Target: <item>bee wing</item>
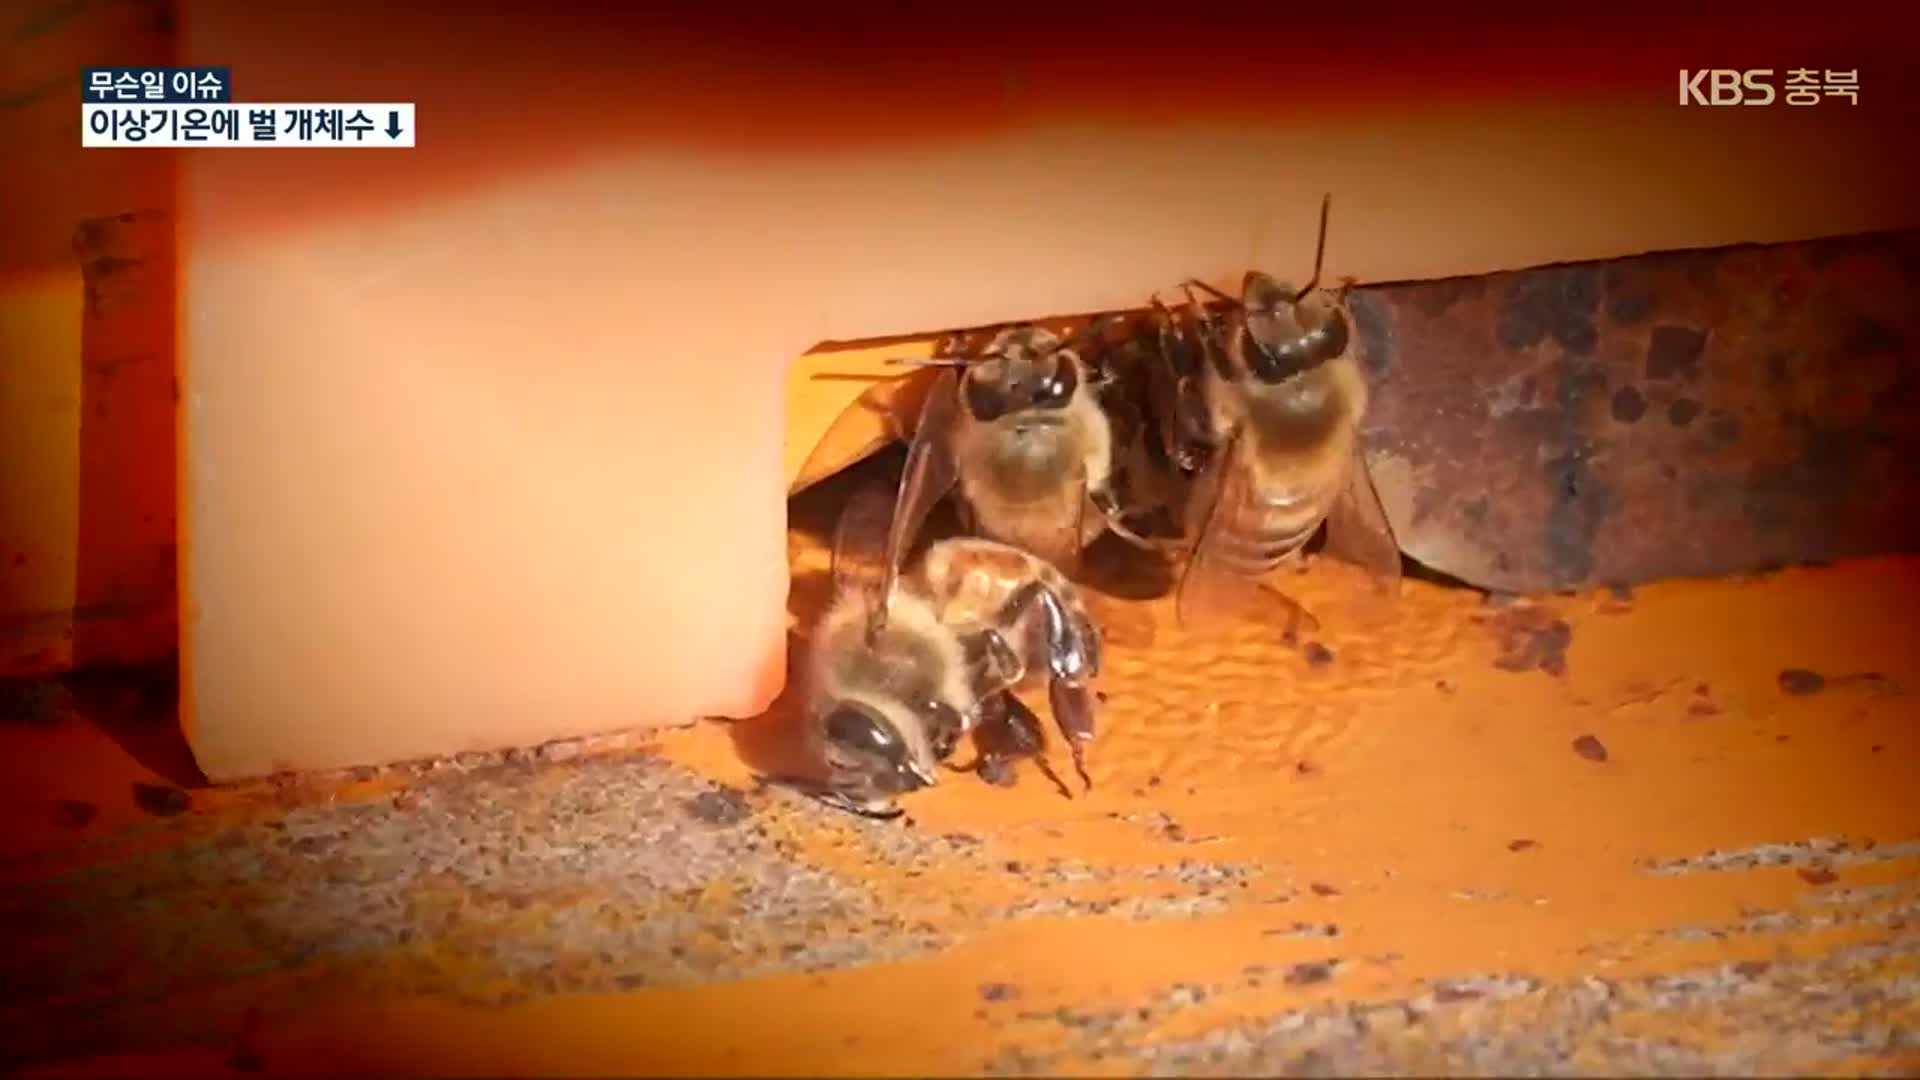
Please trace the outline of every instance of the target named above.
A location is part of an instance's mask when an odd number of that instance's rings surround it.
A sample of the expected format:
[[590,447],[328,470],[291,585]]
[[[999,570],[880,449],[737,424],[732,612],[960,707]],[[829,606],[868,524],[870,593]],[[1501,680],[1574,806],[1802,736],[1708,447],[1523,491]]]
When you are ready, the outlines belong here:
[[885,486],[868,485],[858,489],[849,497],[837,520],[832,541],[831,579],[835,593],[856,590],[866,593],[875,608],[883,608],[879,603],[887,579],[885,558],[888,532],[893,518],[893,493]]
[[908,439],[910,430],[907,419],[923,409],[924,396],[932,382],[923,372],[901,377],[879,378],[837,415],[815,444],[789,487],[790,496],[856,463],[894,441]]
[[1197,474],[1190,488],[1186,528],[1189,541],[1186,564],[1177,587],[1175,612],[1181,625],[1207,630],[1218,629],[1224,621],[1242,610],[1237,595],[1247,584],[1220,566],[1211,555],[1235,498],[1242,496],[1242,482],[1235,464],[1240,443],[1237,435],[1227,440],[1208,468]]
[[957,475],[948,440],[958,409],[958,375],[951,369],[943,369],[930,387],[916,423],[884,544],[885,569],[882,584],[882,595],[890,595],[904,564],[932,508],[953,488]]
[[1087,530],[1090,518],[1100,514],[1092,505],[1085,470],[1076,468],[1067,484],[1069,505],[1076,508],[1069,521],[1046,537],[1036,551],[1055,566],[1060,572],[1071,580],[1079,580],[1083,571],[1082,549],[1088,543]]
[[830,576],[835,597],[857,592],[862,600],[869,643],[873,641],[884,627],[887,613],[888,577],[885,561],[886,536],[892,519],[892,493],[888,487],[869,485],[855,491],[844,506],[836,523],[832,543]]
[[1084,566],[1082,554],[1090,519],[1100,514],[1092,504],[1084,471],[1076,468],[1065,483],[1059,497],[1064,511],[1056,515],[1033,515],[996,539],[1022,550],[1049,564],[1070,580],[1080,582]]
[[1221,446],[1209,466],[1196,477],[1189,506],[1193,542],[1176,594],[1176,616],[1182,625],[1210,633],[1221,630],[1234,619],[1281,626],[1284,639],[1318,628],[1317,620],[1297,603],[1259,580],[1238,574],[1220,562],[1218,552],[1228,541],[1231,519],[1247,499],[1245,472],[1237,460],[1242,441],[1237,432]]
[[1356,443],[1345,485],[1329,511],[1326,524],[1325,553],[1363,569],[1372,581],[1376,600],[1391,600],[1398,597],[1401,578],[1401,551],[1372,478],[1364,453]]
[[[1214,433],[1203,386],[1210,375],[1230,378],[1226,351],[1230,334],[1197,300],[1175,310],[1159,306],[1156,339],[1160,361],[1156,366],[1152,400],[1162,428],[1162,439],[1170,458],[1183,473],[1191,474],[1203,469],[1217,448],[1212,446]],[[1228,317],[1229,325],[1238,327],[1238,313]]]

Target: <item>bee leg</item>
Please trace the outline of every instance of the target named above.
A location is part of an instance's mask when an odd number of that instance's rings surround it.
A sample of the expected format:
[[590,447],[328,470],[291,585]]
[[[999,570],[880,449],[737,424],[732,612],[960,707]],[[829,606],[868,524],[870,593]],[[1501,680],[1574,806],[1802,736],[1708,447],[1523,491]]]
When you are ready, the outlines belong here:
[[1155,542],[1144,537],[1126,521],[1126,515],[1119,505],[1111,490],[1101,489],[1088,492],[1093,505],[1105,518],[1108,529],[1129,543],[1144,550],[1153,551],[1159,549]]
[[999,692],[983,701],[980,725],[974,730],[978,757],[969,769],[994,786],[1011,787],[1017,781],[1012,766],[1019,759],[1030,758],[1064,797],[1071,798],[1071,791],[1046,761],[1044,754],[1044,734],[1038,717],[1018,698],[1007,692]]
[[1254,585],[1260,592],[1260,596],[1268,605],[1282,609],[1284,620],[1280,639],[1282,644],[1289,648],[1298,647],[1301,632],[1314,633],[1320,628],[1319,620],[1295,600],[1265,582],[1258,582]]
[[963,637],[961,642],[966,661],[969,684],[977,698],[985,705],[994,695],[1018,683],[1026,674],[1026,661],[999,630],[990,627]]
[[949,759],[961,735],[965,733],[970,725],[968,717],[951,705],[941,701],[927,701],[922,708],[930,723],[929,737],[934,757],[937,762],[944,762]]
[[1085,685],[1056,679],[1049,684],[1049,702],[1056,724],[1067,741],[1076,772],[1082,781],[1084,791],[1090,791],[1093,785],[1085,763],[1085,747],[1093,739],[1095,724],[1093,696]]
[[1191,301],[1191,290],[1198,289],[1209,294],[1217,300],[1227,304],[1236,306],[1240,304],[1240,300],[1205,282],[1190,277],[1181,283],[1182,290],[1187,290]]
[[1195,376],[1182,376],[1177,382],[1172,419],[1176,442],[1172,457],[1181,468],[1190,471],[1203,465],[1205,458],[1218,444],[1201,380]]
[[1092,697],[1085,684],[1099,672],[1101,656],[1098,632],[1090,623],[1070,613],[1057,594],[1035,580],[1015,591],[1004,611],[1011,622],[1021,626],[1037,614],[1041,621],[1049,677],[1049,697],[1056,725],[1068,742],[1076,768],[1087,790],[1092,786],[1085,768],[1085,747],[1095,735],[1095,720]]

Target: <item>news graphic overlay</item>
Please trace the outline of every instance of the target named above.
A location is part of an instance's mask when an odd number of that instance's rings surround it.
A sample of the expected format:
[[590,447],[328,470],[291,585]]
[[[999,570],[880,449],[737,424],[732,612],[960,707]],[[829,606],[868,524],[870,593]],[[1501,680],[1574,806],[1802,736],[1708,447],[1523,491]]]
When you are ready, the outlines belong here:
[[1849,105],[1859,105],[1860,83],[1858,70],[1788,69],[1782,83],[1774,69],[1679,69],[1679,104],[1683,106],[1767,106],[1783,100],[1787,105],[1801,107],[1820,105],[1829,99],[1842,100]]
[[253,147],[402,149],[415,147],[414,103],[267,103],[234,101],[230,70],[223,67],[88,67],[82,72],[82,147],[87,148],[129,148]]

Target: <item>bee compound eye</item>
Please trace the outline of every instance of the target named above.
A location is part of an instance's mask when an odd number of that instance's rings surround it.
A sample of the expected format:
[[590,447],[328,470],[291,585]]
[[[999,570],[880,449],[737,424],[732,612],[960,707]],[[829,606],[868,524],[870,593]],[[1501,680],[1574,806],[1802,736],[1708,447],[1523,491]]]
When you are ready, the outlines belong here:
[[899,748],[899,740],[889,725],[869,711],[853,705],[841,705],[832,710],[825,719],[825,731],[828,738],[835,743],[858,752],[882,755],[891,753]]
[[1035,396],[1035,404],[1043,407],[1056,408],[1065,406],[1077,390],[1079,382],[1076,366],[1069,356],[1056,356],[1052,373],[1041,380]]
[[974,370],[969,370],[963,378],[962,394],[966,408],[976,421],[989,422],[1005,414],[1009,406],[1007,395],[999,384],[988,377]]

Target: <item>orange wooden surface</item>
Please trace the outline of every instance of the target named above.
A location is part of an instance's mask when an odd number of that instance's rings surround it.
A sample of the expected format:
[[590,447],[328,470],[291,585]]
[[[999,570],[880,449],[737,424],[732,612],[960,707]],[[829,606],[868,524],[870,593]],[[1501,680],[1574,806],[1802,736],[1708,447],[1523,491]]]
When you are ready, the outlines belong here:
[[[788,742],[789,704],[733,730],[714,722],[633,737],[620,748],[559,760],[450,763],[430,773],[301,778],[194,793],[189,814],[155,823],[126,800],[126,783],[163,777],[123,765],[74,719],[36,735],[5,733],[9,865],[68,895],[62,931],[15,920],[10,948],[94,955],[85,938],[115,943],[122,967],[66,990],[57,1032],[103,1025],[113,1043],[56,1045],[54,1074],[185,1073],[238,1059],[269,1074],[1135,1075],[1147,1067],[1241,1075],[1295,1067],[1311,1051],[1332,1071],[1501,1072],[1568,1065],[1589,1073],[1789,1071],[1805,1075],[1908,1067],[1892,1034],[1915,1023],[1913,911],[1920,900],[1920,743],[1913,720],[1916,563],[1879,560],[1733,582],[1690,582],[1495,610],[1468,594],[1412,583],[1395,623],[1362,631],[1343,599],[1352,582],[1332,564],[1286,581],[1323,620],[1321,665],[1245,626],[1225,644],[1183,638],[1161,602],[1104,602],[1113,632],[1092,794],[1064,801],[1028,767],[1011,791],[956,776],[906,802],[912,821],[873,826],[750,785]],[[249,965],[162,995],[131,994],[150,950],[219,948],[247,926]],[[144,886],[156,869],[139,852],[162,854],[166,897],[194,915],[142,939],[135,909],[86,906],[97,889]],[[819,607],[826,561],[816,533],[795,532],[793,617],[803,625]],[[1558,617],[1571,629],[1562,669],[1506,670],[1514,640]],[[94,801],[101,812],[78,831],[49,810],[57,799]],[[54,753],[101,767],[51,776],[30,766]],[[678,885],[633,890],[662,871]]]

